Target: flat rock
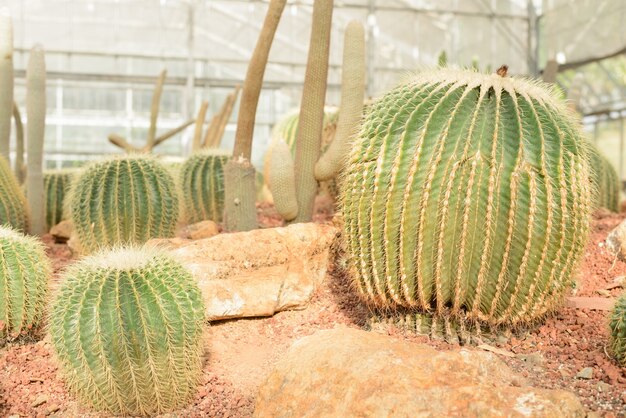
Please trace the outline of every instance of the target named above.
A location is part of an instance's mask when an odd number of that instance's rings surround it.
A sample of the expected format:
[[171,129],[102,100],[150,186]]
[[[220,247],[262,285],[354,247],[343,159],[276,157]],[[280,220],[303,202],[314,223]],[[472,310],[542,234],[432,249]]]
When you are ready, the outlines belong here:
[[614,298],[598,297],[566,297],[566,306],[571,308],[580,309],[598,310],[603,311],[607,311],[611,310],[615,302]]
[[168,249],[173,256],[190,270],[196,278],[204,297],[209,320],[272,315],[283,310],[305,308],[317,287],[325,278],[331,247],[336,238],[338,231],[334,226],[311,223],[302,223],[279,228],[262,229],[244,232],[221,234],[211,238],[189,241],[180,238],[152,240],[147,244]]
[[209,220],[205,220],[200,222],[189,225],[182,229],[182,238],[197,240],[206,238],[210,238],[219,234],[219,228],[217,224],[213,221]]
[[492,353],[465,349],[439,352],[432,347],[365,331],[345,328],[317,332],[295,342],[276,366],[260,389],[255,406],[255,417],[441,417],[445,416],[468,417],[585,417],[586,413],[581,403],[575,395],[567,391],[542,389],[526,386],[526,381],[517,375]]
[[606,245],[608,249],[614,253],[621,261],[626,261],[626,220],[624,220],[608,234],[606,241]]

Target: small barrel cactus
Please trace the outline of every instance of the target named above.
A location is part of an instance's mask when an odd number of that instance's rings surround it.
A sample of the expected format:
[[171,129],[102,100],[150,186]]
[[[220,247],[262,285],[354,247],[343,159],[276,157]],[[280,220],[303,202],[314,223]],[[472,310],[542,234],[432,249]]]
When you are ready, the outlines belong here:
[[231,154],[217,150],[208,149],[196,152],[185,162],[181,170],[181,180],[182,196],[184,203],[185,220],[189,223],[194,223],[206,220],[212,220],[216,222],[221,222],[224,208],[224,167]]
[[171,173],[150,155],[131,154],[96,163],[82,170],[80,175],[73,183],[68,197],[71,217],[78,238],[83,251],[92,252],[100,247],[126,243],[142,243],[152,238],[173,236],[178,218],[179,210],[179,200],[175,188],[175,183]]
[[44,172],[44,183],[45,203],[46,223],[47,231],[64,219],[64,202],[70,188],[72,179],[76,173],[76,169],[61,169],[59,170],[51,170]]
[[594,187],[595,201],[594,207],[599,208],[605,208],[615,212],[619,212],[620,188],[620,184],[619,177],[615,169],[611,163],[595,146],[591,146],[590,158],[591,172],[591,180]]
[[626,366],[626,293],[623,293],[617,300],[610,314],[609,319],[610,342],[611,352],[621,366]]
[[191,273],[170,257],[154,249],[132,247],[107,251],[86,258],[68,269],[51,309],[50,332],[53,346],[63,371],[68,388],[82,400],[96,409],[124,415],[154,415],[182,407],[195,392],[202,367],[204,309],[201,293]]
[[12,339],[24,334],[38,326],[43,317],[48,285],[48,279],[51,271],[49,262],[44,250],[42,243],[33,237],[25,236],[13,229],[0,226],[0,340]]
[[495,74],[487,75],[474,72],[446,69],[424,72],[412,81],[393,90],[371,106],[352,149],[342,183],[342,199],[345,237],[357,288],[366,300],[388,311],[406,310],[507,328],[536,321],[558,306],[572,280],[572,272],[584,251],[592,202],[589,180],[588,145],[564,105],[543,85],[509,77],[504,66]]
[[10,167],[7,161],[4,157],[0,156],[0,225],[8,225],[22,232],[28,232],[30,223],[28,207],[25,196],[16,179],[12,172]]

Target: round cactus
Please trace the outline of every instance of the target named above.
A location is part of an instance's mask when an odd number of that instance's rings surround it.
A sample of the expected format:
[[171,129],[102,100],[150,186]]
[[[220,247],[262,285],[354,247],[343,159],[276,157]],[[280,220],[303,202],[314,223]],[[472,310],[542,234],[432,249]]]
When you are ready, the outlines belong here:
[[42,243],[33,237],[25,236],[13,229],[0,226],[0,341],[15,338],[38,326],[43,316],[47,290],[48,278],[51,270]]
[[95,163],[82,171],[80,175],[72,184],[69,200],[71,218],[83,251],[89,253],[101,247],[127,243],[142,243],[152,238],[173,236],[178,218],[179,202],[174,180],[168,170],[152,157],[145,155],[132,154]]
[[612,354],[622,366],[626,366],[626,292],[617,299],[609,317],[610,345]]
[[352,149],[342,184],[342,199],[345,236],[357,287],[366,300],[389,311],[394,308],[506,327],[529,323],[557,307],[572,279],[572,271],[584,251],[592,202],[589,181],[588,148],[574,120],[546,86],[507,76],[505,66],[497,74],[485,75],[470,71],[443,69],[423,73],[407,84],[394,89],[371,106]]
[[25,196],[10,168],[9,164],[5,158],[0,155],[0,225],[8,225],[22,232],[28,232],[30,223],[28,207]]
[[76,173],[76,169],[62,169],[58,170],[52,170],[44,172],[44,185],[45,201],[46,225],[48,231],[64,219],[65,198],[70,188],[71,182]]
[[619,212],[620,188],[620,184],[619,177],[615,169],[611,163],[596,147],[592,145],[590,154],[591,176],[591,181],[594,188],[595,202],[594,208],[605,208],[615,212]]
[[99,410],[126,415],[154,415],[172,410],[184,405],[194,393],[202,367],[204,308],[200,291],[191,273],[170,257],[154,249],[132,247],[107,251],[86,258],[68,269],[51,309],[50,332],[53,346],[63,371],[68,388],[84,402]]
[[231,155],[229,152],[208,149],[196,152],[185,162],[181,171],[181,183],[184,206],[185,218],[188,223],[194,223],[206,220],[221,221],[224,208],[224,167]]

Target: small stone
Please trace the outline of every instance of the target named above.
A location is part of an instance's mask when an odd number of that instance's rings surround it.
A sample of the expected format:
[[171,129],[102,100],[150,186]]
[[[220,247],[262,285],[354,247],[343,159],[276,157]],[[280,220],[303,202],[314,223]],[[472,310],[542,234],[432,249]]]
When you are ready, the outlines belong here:
[[539,352],[533,352],[535,353],[525,354],[517,354],[516,356],[528,364],[534,366],[541,366],[545,363],[545,359],[541,353]]
[[217,224],[213,221],[209,220],[205,220],[200,222],[189,225],[184,229],[185,236],[184,238],[195,240],[203,239],[212,237],[219,234],[219,228]]
[[602,296],[607,297],[611,297],[611,293],[607,290],[603,289],[597,289],[596,292],[597,293]]
[[589,413],[588,411],[586,418],[602,418],[602,416],[599,412],[595,411],[590,411]]
[[591,379],[593,376],[593,368],[589,367],[586,367],[582,369],[576,374],[576,378],[583,379]]
[[563,378],[570,378],[571,376],[571,375],[567,370],[563,369],[560,369],[558,370],[560,374]]
[[601,381],[601,382],[598,383],[597,388],[599,392],[608,392],[611,388],[612,386],[609,384]]
[[37,407],[47,402],[48,400],[48,396],[46,395],[40,395],[32,402],[31,406],[33,407]]
[[72,234],[74,229],[72,221],[68,220],[64,220],[59,223],[51,228],[50,233],[54,238],[55,243],[66,243],[70,238]]
[[52,404],[52,405],[48,407],[46,411],[46,415],[50,415],[60,410],[60,406],[57,404]]

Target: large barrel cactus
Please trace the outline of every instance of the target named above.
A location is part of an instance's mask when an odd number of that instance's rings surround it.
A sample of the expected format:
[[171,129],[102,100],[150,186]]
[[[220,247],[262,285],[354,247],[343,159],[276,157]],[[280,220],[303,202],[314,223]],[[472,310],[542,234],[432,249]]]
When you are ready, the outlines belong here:
[[22,232],[28,232],[29,226],[29,211],[25,196],[12,172],[10,167],[7,161],[4,157],[0,156],[0,225],[8,225]]
[[394,308],[423,315],[432,319],[445,318],[495,327],[506,327],[533,322],[557,307],[572,280],[572,272],[584,251],[592,202],[589,181],[588,146],[562,103],[543,85],[507,76],[505,66],[497,74],[485,75],[470,71],[443,69],[422,73],[412,81],[389,92],[370,108],[350,156],[342,185],[342,198],[345,234],[357,287],[365,299],[389,312]]
[[594,189],[595,201],[594,207],[599,208],[605,208],[615,212],[619,212],[620,188],[620,184],[619,177],[615,169],[611,163],[595,146],[591,146],[590,158],[591,172],[591,179]]
[[46,212],[46,226],[48,230],[63,220],[64,220],[64,205],[65,199],[70,189],[72,179],[77,171],[74,169],[61,169],[59,170],[51,170],[44,172],[45,214]]
[[104,252],[84,259],[67,270],[51,310],[50,321],[50,333],[55,351],[62,367],[68,388],[83,401],[97,409],[123,415],[154,415],[182,407],[195,392],[202,365],[204,307],[200,291],[192,275],[181,265],[170,257],[153,249],[127,248]]
[[152,238],[173,236],[178,218],[179,208],[179,200],[176,192],[174,179],[167,169],[151,156],[137,154],[129,155],[95,163],[82,171],[80,175],[72,184],[69,200],[71,218],[83,251],[92,252],[100,247],[126,243],[142,243]]
[[224,166],[230,157],[230,153],[209,149],[196,152],[185,162],[181,171],[181,182],[184,205],[185,218],[188,223],[194,223],[206,220],[212,220],[216,222],[221,222],[224,208]]
[[0,342],[7,339],[13,339],[28,332],[38,326],[43,317],[48,285],[48,279],[51,271],[50,265],[41,242],[32,237],[26,236],[10,228],[0,226]]

